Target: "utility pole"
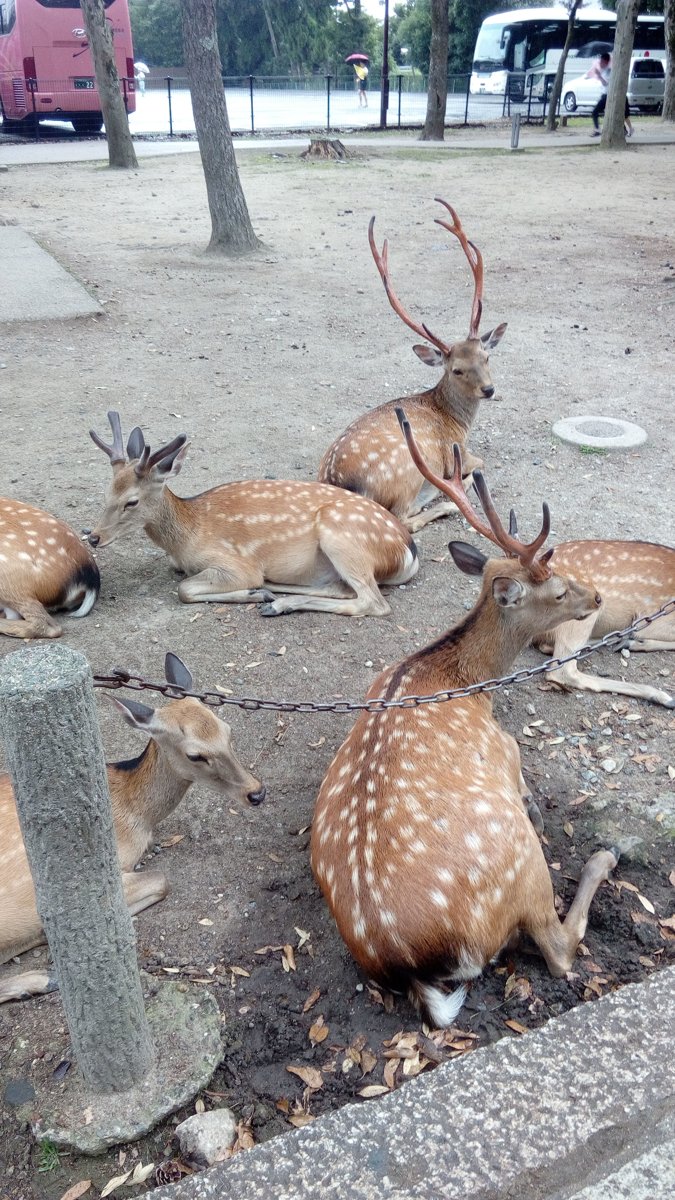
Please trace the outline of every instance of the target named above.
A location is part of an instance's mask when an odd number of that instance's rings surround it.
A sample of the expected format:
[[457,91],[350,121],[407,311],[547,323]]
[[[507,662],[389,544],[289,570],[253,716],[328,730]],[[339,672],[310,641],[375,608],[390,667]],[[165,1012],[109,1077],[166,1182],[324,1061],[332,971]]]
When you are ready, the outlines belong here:
[[389,95],[388,45],[389,37],[389,0],[384,0],[383,54],[381,80],[380,129],[387,129],[387,115]]

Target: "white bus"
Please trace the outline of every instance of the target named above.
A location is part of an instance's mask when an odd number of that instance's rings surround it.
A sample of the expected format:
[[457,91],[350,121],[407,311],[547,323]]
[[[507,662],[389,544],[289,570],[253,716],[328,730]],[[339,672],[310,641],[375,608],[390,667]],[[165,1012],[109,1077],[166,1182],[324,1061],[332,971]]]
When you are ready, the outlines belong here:
[[[471,93],[500,94],[508,90],[513,97],[523,96],[533,74],[538,83],[555,74],[566,36],[568,15],[564,6],[520,9],[491,15],[483,21],[477,37],[470,86]],[[567,62],[566,79],[585,74],[598,54],[605,49],[612,51],[616,24],[616,12],[607,9],[583,7],[576,14],[574,35]],[[633,53],[637,57],[655,57],[665,63],[664,14],[638,16]]]

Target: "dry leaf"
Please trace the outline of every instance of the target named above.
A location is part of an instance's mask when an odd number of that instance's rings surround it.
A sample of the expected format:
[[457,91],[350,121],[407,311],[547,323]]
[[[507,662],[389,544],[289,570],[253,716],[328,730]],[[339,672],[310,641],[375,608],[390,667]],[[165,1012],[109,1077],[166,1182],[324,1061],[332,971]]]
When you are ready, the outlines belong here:
[[645,956],[639,956],[638,962],[645,967],[649,967],[653,968],[656,964],[653,960]]
[[357,1092],[357,1094],[364,1098],[371,1098],[388,1093],[390,1089],[382,1085],[369,1085]]
[[528,1028],[526,1027],[516,1020],[508,1019],[503,1023],[511,1029],[520,1034],[524,1034],[529,1032]]
[[512,997],[518,1000],[525,1000],[530,998],[532,994],[532,990],[531,985],[528,979],[524,977],[518,977],[514,974],[507,978],[504,993],[504,999],[506,1000]]
[[574,833],[574,829],[573,825],[569,822],[565,822],[563,825],[563,830],[568,837],[573,837]]
[[308,748],[319,748],[324,744],[326,740],[325,736],[321,736],[316,743],[308,743]]
[[83,1196],[91,1186],[91,1180],[82,1180],[75,1184],[66,1191],[61,1198],[61,1200],[79,1200],[79,1197]]
[[286,1069],[289,1073],[296,1075],[313,1091],[318,1090],[323,1087],[324,1081],[321,1071],[317,1068],[310,1066],[287,1066]]
[[667,770],[668,775],[671,779],[675,780],[675,769],[672,765],[668,765]]
[[161,842],[160,844],[162,848],[169,848],[181,842],[185,837],[186,835],[176,834]]
[[637,899],[646,910],[647,911],[652,914],[655,914],[655,909],[652,903],[648,899],[638,892],[637,895]]
[[101,1192],[101,1200],[111,1194],[115,1190],[123,1185],[129,1179],[132,1174],[131,1169],[123,1174],[112,1178],[105,1186]]
[[377,989],[369,985],[366,985],[366,989],[374,1003],[380,1005],[384,1005],[384,1001],[381,992]]
[[155,1168],[155,1164],[151,1163],[145,1166],[140,1161],[134,1169],[129,1183],[138,1184],[145,1182],[151,1175]]
[[304,1014],[311,1009],[320,997],[321,993],[320,989],[315,988],[305,1002],[302,1010]]
[[300,1113],[287,1117],[290,1124],[297,1128],[302,1128],[315,1120],[314,1116],[308,1113]]
[[250,972],[238,966],[230,966],[227,968],[233,976],[246,977],[246,978],[250,977]]
[[195,1113],[200,1114],[205,1112],[205,1105],[203,1099],[200,1097],[198,1097],[195,1102]]
[[250,1125],[244,1121],[240,1121],[237,1126],[237,1138],[233,1148],[234,1151],[239,1150],[248,1150],[253,1148],[255,1144],[253,1133]]
[[289,944],[284,946],[282,956],[282,967],[285,972],[296,971],[296,966],[293,946]]
[[304,944],[311,938],[311,932],[302,929],[298,927],[294,927],[295,931],[298,935],[299,939],[297,950],[301,949]]
[[360,1059],[360,1064],[363,1076],[371,1072],[377,1064],[377,1056],[367,1049],[365,1049],[361,1052]]
[[198,921],[199,924],[203,926],[209,926],[207,927],[213,926],[213,921],[207,918],[203,918]]
[[321,1043],[328,1037],[329,1029],[325,1023],[323,1015],[319,1015],[314,1023],[310,1028],[309,1033],[309,1039],[312,1045],[316,1045]]
[[168,974],[180,974],[180,968],[174,967],[161,967],[162,971]]
[[659,925],[664,928],[675,930],[675,915],[668,918],[659,919]]
[[669,881],[671,885],[675,887],[675,869],[670,872],[669,877]]
[[260,660],[254,661],[244,665],[244,669],[252,669],[262,665]]
[[283,859],[279,856],[275,854],[270,852],[267,857],[272,861],[278,864],[282,863]]
[[283,951],[284,947],[281,945],[267,945],[260,948],[256,949],[254,953],[258,955],[265,955],[271,952]]
[[289,1100],[285,1098],[281,1098],[275,1102],[275,1106],[278,1110],[287,1115],[290,1110],[290,1104]]
[[388,1089],[393,1089],[395,1085],[395,1078],[399,1063],[399,1059],[392,1059],[385,1064],[383,1075],[384,1082]]

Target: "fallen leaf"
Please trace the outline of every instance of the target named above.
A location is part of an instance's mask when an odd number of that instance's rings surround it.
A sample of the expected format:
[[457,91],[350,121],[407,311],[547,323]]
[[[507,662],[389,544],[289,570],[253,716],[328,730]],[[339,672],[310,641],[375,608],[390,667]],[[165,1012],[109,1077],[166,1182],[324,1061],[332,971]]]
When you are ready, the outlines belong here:
[[258,955],[264,955],[273,952],[283,951],[284,947],[281,945],[267,945],[260,948],[256,949],[254,953]]
[[287,1066],[286,1069],[289,1073],[296,1075],[313,1091],[318,1090],[323,1087],[324,1081],[321,1071],[317,1068],[310,1066]]
[[671,885],[675,887],[675,869],[669,873],[669,881]]
[[200,1114],[205,1112],[205,1105],[203,1099],[200,1097],[198,1097],[195,1102],[195,1113]]
[[275,853],[270,852],[267,856],[272,861],[278,864],[282,863],[283,859]]
[[290,1110],[290,1101],[285,1098],[281,1098],[275,1102],[275,1107],[284,1114],[288,1114]]
[[180,968],[174,967],[161,967],[162,971],[168,974],[180,974]]
[[655,909],[652,903],[648,899],[638,892],[637,895],[637,899],[646,910],[647,911],[652,914],[655,914]]
[[176,834],[161,842],[160,845],[163,848],[169,848],[181,842],[185,837],[186,835]]
[[400,1059],[390,1059],[385,1065],[383,1076],[384,1082],[389,1090],[393,1089],[395,1085],[395,1078]]
[[213,926],[213,921],[207,918],[203,918],[198,921],[199,924],[203,926],[209,926],[207,927]]
[[227,968],[231,973],[234,977],[235,976],[250,978],[250,972],[245,969],[238,966],[231,965]]
[[659,919],[659,925],[664,928],[675,930],[675,915],[668,918]]
[[528,979],[524,977],[518,977],[514,974],[508,977],[505,985],[504,996],[505,1000],[513,997],[518,1000],[525,1000],[530,998],[532,994],[532,990],[531,985]]
[[620,890],[625,889],[630,891],[634,893],[640,892],[637,886],[627,881],[621,880],[615,880],[615,886]]
[[655,967],[655,962],[651,959],[645,956],[639,956],[638,962],[645,967]]
[[316,1045],[321,1043],[328,1037],[329,1029],[325,1022],[323,1015],[319,1015],[316,1020],[310,1028],[309,1033],[309,1039],[312,1045]]
[[285,972],[296,971],[296,966],[293,946],[289,944],[284,946],[282,956],[282,967]]
[[139,1184],[145,1182],[154,1170],[156,1164],[152,1163],[145,1166],[141,1163],[138,1163],[133,1171],[130,1182],[134,1184]]
[[369,985],[366,985],[366,989],[369,994],[374,1002],[379,1005],[384,1005],[384,1001],[381,992],[377,989]]
[[586,802],[588,795],[579,795],[574,799],[568,802],[568,807],[576,807]]
[[129,1179],[132,1174],[131,1169],[123,1174],[112,1178],[105,1186],[101,1192],[101,1200],[111,1194],[115,1190],[123,1185]]
[[315,988],[305,1002],[302,1011],[304,1013],[310,1010],[318,1000],[320,998],[321,992],[319,988]]
[[363,1075],[370,1074],[377,1064],[377,1056],[367,1049],[365,1049],[361,1052],[360,1059],[360,1065]]
[[226,695],[233,695],[233,690],[229,688],[219,685],[215,685],[215,689],[220,693]]
[[297,1128],[302,1128],[315,1120],[315,1117],[308,1113],[300,1113],[287,1117],[290,1124]]
[[61,1198],[61,1200],[78,1200],[91,1186],[91,1180],[82,1180],[75,1184],[66,1191]]
[[311,938],[311,932],[302,929],[298,927],[294,927],[295,931],[298,935],[299,939],[297,949],[301,949],[304,944]]
[[325,736],[321,736],[316,743],[308,743],[308,748],[319,748],[324,744],[326,740]]
[[391,1090],[387,1087],[382,1085],[369,1085],[357,1092],[358,1095],[364,1098],[371,1098],[385,1094],[386,1094]]
[[673,766],[669,765],[668,764],[667,771],[668,774],[671,779],[675,779],[675,769]]
[[520,1034],[524,1034],[529,1032],[528,1028],[526,1027],[516,1020],[511,1019],[507,1019],[504,1023],[508,1027],[516,1032]]
[[573,825],[569,822],[565,822],[563,825],[563,830],[568,837],[573,837],[574,833],[574,829]]

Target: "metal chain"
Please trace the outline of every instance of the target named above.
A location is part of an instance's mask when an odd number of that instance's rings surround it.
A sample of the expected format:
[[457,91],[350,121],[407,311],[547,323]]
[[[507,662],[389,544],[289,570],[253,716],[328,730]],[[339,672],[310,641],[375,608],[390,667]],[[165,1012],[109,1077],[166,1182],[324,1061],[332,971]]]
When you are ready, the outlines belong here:
[[489,693],[507,686],[517,685],[573,661],[584,659],[601,649],[618,645],[659,618],[675,611],[675,597],[667,602],[656,612],[639,618],[624,630],[611,632],[598,641],[584,647],[565,657],[549,659],[536,666],[519,670],[507,676],[485,680],[460,688],[451,689],[424,696],[410,695],[391,700],[381,699],[358,701],[315,702],[311,701],[281,701],[229,696],[214,691],[196,692],[186,690],[169,683],[155,683],[116,666],[108,676],[94,675],[94,686],[112,689],[148,690],[159,693],[169,698],[196,698],[205,704],[216,708],[228,705],[250,710],[268,710],[282,712],[314,713],[329,712],[344,714],[355,712],[378,712],[393,708],[414,708],[425,704],[440,703],[481,693]]

